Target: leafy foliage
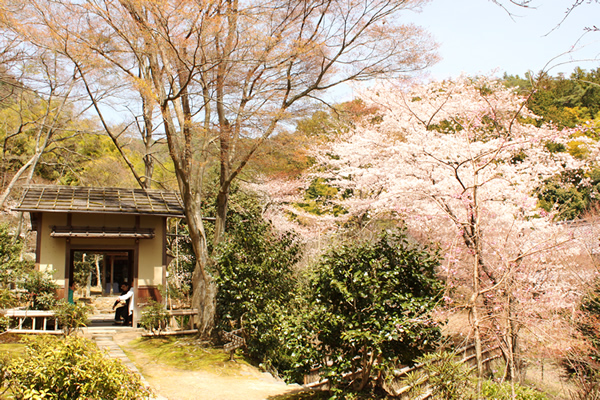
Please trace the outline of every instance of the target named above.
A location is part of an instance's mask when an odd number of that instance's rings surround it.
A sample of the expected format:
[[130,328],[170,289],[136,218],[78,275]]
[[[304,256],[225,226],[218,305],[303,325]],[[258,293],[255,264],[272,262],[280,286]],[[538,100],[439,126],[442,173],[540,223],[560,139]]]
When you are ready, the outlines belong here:
[[140,326],[153,333],[154,334],[158,334],[162,331],[166,329],[168,322],[169,315],[164,304],[151,300],[150,305],[145,307],[142,313],[141,318],[139,322]]
[[49,310],[53,308],[56,303],[56,298],[55,294],[58,286],[54,281],[50,272],[33,270],[35,271],[31,271],[23,283],[23,287],[27,292],[29,303],[28,308],[35,310]]
[[529,74],[524,80],[518,76],[505,76],[504,81],[507,86],[518,86],[527,91],[535,87],[535,91],[529,99],[527,104],[530,110],[543,118],[537,124],[551,123],[561,128],[573,128],[597,117],[600,110],[600,69],[586,71],[577,67],[569,77],[561,75],[554,77],[547,75],[536,76],[534,81]]
[[[398,363],[409,364],[421,355],[434,349],[440,336],[440,327],[429,316],[439,298],[442,286],[435,276],[435,269],[440,262],[437,251],[411,243],[403,229],[393,231],[383,233],[374,240],[345,241],[330,248],[315,267],[309,282],[309,317],[307,323],[312,329],[316,359],[307,358],[304,362],[322,366],[322,376],[328,377],[334,388],[341,390],[347,389],[359,391],[369,386],[373,387],[381,384],[382,374],[385,369]],[[353,378],[343,375],[351,372]]]
[[[547,400],[546,395],[534,389],[514,383],[512,388],[510,382],[497,382],[493,380],[483,380],[480,396],[476,396],[476,386],[473,374],[473,368],[459,359],[456,354],[449,350],[425,355],[416,361],[423,365],[417,372],[411,373],[405,378],[404,383],[412,386],[410,393],[411,398],[417,398],[424,394],[426,388],[431,392],[432,398],[442,400],[465,400],[478,398],[498,400],[509,400],[513,399],[526,400]],[[514,387],[515,396],[511,395]],[[427,385],[420,385],[426,381]]]
[[82,303],[72,304],[62,299],[56,303],[56,305],[53,310],[55,313],[58,324],[62,328],[65,335],[67,336],[75,332],[80,328],[87,326],[89,322],[88,314],[90,310],[88,306]]
[[[535,122],[538,126],[551,123],[561,129],[568,128],[576,128],[567,143],[557,143],[550,141],[545,144],[546,149],[552,153],[568,153],[577,159],[584,160],[590,156],[589,140],[597,141],[599,133],[600,103],[600,68],[588,72],[578,68],[569,77],[561,76],[556,77],[541,75],[534,80],[522,79],[517,76],[505,76],[504,81],[509,86],[519,86],[525,90],[534,90],[527,103],[528,108],[542,118]],[[600,174],[595,166],[588,171],[578,170],[567,170],[547,180],[536,191],[540,207],[546,211],[558,210],[557,220],[568,220],[577,218],[590,209],[597,201]]]
[[249,356],[267,365],[279,365],[279,348],[282,344],[281,330],[285,323],[286,312],[294,294],[295,279],[293,267],[301,255],[301,244],[293,233],[277,233],[269,222],[262,219],[258,205],[247,197],[244,209],[233,210],[230,214],[229,229],[225,238],[216,249],[216,267],[218,271],[217,281],[219,286],[217,304],[218,328],[229,332],[238,323],[245,329]]
[[558,175],[546,180],[536,191],[540,207],[548,212],[557,210],[557,214],[555,218],[558,220],[571,220],[577,218],[596,205],[600,196],[600,168],[596,168],[589,171],[584,171],[583,169],[571,170],[566,170]]
[[[296,206],[301,209],[312,214],[319,215],[330,214],[336,216],[342,215],[347,213],[347,211],[343,206],[336,204],[334,200],[339,196],[339,189],[328,184],[324,178],[315,178],[311,183],[306,191],[303,202],[296,203]],[[341,196],[347,195],[345,191]]]
[[[455,353],[447,351],[435,353],[430,353],[418,358],[416,362],[423,365],[420,371],[409,373],[403,381],[405,384],[411,386],[410,395],[412,399],[422,395],[425,388],[427,388],[431,391],[433,398],[443,400],[456,400],[469,399],[473,398],[473,391],[471,379],[471,374],[472,370],[465,364],[458,360]],[[420,384],[427,380],[427,387]]]
[[486,399],[501,400],[510,400],[514,399],[519,400],[547,400],[548,398],[544,393],[540,392],[536,389],[514,383],[514,396],[513,396],[510,382],[498,382],[491,380],[485,380],[482,384],[482,397]]
[[8,288],[15,285],[22,280],[24,275],[33,269],[33,263],[22,259],[21,255],[22,251],[23,243],[20,238],[15,238],[11,233],[8,224],[0,224],[0,287]]
[[143,387],[139,377],[117,360],[111,359],[96,347],[94,343],[86,339],[72,335],[61,339],[47,336],[25,339],[27,345],[25,357],[14,359],[7,367],[9,384],[16,399],[34,399],[38,398],[51,399],[113,399],[126,400],[147,398],[150,393]]
[[[50,272],[43,272],[34,270],[33,262],[22,259],[21,255],[22,251],[23,243],[21,238],[16,238],[11,234],[9,226],[5,224],[0,224],[0,307],[5,308],[14,307],[26,302],[29,309],[42,310],[51,310],[56,303],[56,299],[55,294],[58,287],[54,282]],[[25,293],[19,293],[10,289],[21,288],[25,290]]]

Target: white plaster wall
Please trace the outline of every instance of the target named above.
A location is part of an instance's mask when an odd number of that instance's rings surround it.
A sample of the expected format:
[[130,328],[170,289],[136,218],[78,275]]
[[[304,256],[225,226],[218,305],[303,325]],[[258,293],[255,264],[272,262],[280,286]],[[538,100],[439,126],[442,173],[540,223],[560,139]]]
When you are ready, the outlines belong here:
[[41,222],[41,239],[40,258],[39,269],[42,271],[54,270],[53,276],[59,285],[64,285],[66,250],[66,239],[62,238],[51,238],[50,234],[54,225],[66,225],[67,218],[66,214],[58,213],[44,213]]
[[138,286],[154,286],[162,284],[162,272],[159,274],[155,272],[157,267],[162,267],[163,261],[163,239],[164,229],[161,217],[150,217],[146,216],[141,218],[140,225],[141,228],[154,228],[155,232],[155,238],[140,240],[139,245],[139,267]]

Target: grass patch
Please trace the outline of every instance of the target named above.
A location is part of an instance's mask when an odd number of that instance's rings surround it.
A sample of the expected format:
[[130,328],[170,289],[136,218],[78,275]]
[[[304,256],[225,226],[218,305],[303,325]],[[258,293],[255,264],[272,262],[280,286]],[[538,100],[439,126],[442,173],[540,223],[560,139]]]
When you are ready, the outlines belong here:
[[5,334],[0,334],[0,355],[10,359],[20,357],[24,355],[26,346],[20,340],[25,337],[20,335],[12,334]]
[[9,344],[4,343],[0,344],[0,354],[6,354],[10,356],[11,358],[16,357],[18,357],[24,355],[25,351],[25,345],[21,343],[17,343]]
[[[189,370],[201,370],[212,371],[217,368],[229,375],[236,375],[245,366],[250,366],[249,362],[240,355],[236,355],[235,362],[229,361],[229,354],[219,348],[208,347],[204,346],[194,339],[190,338],[158,337],[160,338],[143,338],[137,339],[129,343],[127,352],[141,352],[153,359],[153,361],[180,369]],[[135,358],[135,353],[131,355]]]
[[302,391],[304,392],[290,393],[278,396],[271,398],[274,400],[323,400],[331,398],[331,394],[327,391]]

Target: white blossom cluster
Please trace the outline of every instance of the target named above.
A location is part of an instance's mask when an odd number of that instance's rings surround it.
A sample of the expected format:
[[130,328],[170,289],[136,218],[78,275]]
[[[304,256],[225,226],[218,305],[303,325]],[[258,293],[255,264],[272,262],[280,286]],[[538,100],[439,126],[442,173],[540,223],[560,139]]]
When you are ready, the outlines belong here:
[[[444,252],[444,263],[441,268],[450,288],[469,284],[469,264],[473,254],[464,241],[465,231],[476,217],[486,266],[497,280],[507,276],[514,282],[513,292],[523,303],[521,310],[526,315],[539,314],[541,302],[552,309],[572,307],[579,291],[574,278],[576,268],[570,260],[581,255],[582,249],[573,238],[573,230],[552,222],[553,215],[538,208],[535,190],[547,179],[569,169],[587,169],[596,162],[599,152],[598,143],[571,130],[559,130],[549,126],[537,126],[537,118],[525,106],[526,98],[494,79],[462,77],[453,81],[434,82],[426,85],[394,84],[387,81],[364,90],[360,95],[366,106],[379,109],[376,119],[371,115],[348,132],[337,136],[334,141],[319,145],[312,150],[318,164],[304,180],[286,184],[280,181],[262,186],[300,219],[302,234],[313,235],[334,227],[336,218],[304,215],[292,204],[302,200],[302,191],[293,188],[307,188],[312,179],[321,178],[330,185],[353,194],[348,197],[335,199],[350,212],[341,219],[367,212],[372,216],[394,210],[412,230],[441,245]],[[550,152],[546,143],[573,145],[574,137],[587,154],[585,159],[573,157],[569,152]],[[491,304],[503,295],[502,290],[486,294]],[[286,225],[280,213],[273,212],[271,216]]]

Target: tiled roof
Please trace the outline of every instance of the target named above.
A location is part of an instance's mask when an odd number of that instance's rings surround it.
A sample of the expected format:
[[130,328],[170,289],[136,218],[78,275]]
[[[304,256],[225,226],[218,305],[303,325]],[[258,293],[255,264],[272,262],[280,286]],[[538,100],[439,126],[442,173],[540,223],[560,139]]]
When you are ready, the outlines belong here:
[[68,212],[91,213],[150,215],[176,217],[184,217],[184,208],[180,197],[177,193],[155,190],[112,188],[102,188],[44,185],[32,185],[25,188],[24,192],[19,204],[14,210],[26,212]]

